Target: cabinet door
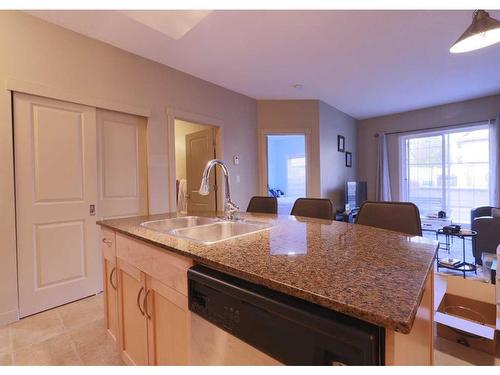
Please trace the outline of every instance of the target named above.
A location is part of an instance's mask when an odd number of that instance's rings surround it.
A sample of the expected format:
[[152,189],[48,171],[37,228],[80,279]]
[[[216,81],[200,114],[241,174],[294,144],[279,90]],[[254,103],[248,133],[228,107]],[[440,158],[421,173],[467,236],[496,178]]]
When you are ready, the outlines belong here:
[[115,232],[105,228],[101,228],[101,249],[103,257],[103,283],[104,301],[106,325],[107,331],[113,339],[117,342],[118,338],[118,302],[117,285],[118,279],[116,269],[116,259]]
[[119,346],[123,360],[128,364],[137,365],[147,365],[148,359],[147,322],[144,312],[145,284],[145,275],[138,269],[119,259],[118,260],[118,282],[119,326],[120,330],[119,335]]
[[189,339],[190,335],[189,326],[190,322],[187,297],[177,291],[166,286],[148,275],[147,283],[148,289],[146,303],[146,312],[148,319],[149,361],[149,365],[188,365],[190,361],[190,346]]
[[116,263],[105,258],[103,259],[104,273],[104,294],[105,308],[106,328],[111,337],[116,341],[118,337],[118,312],[117,283],[118,279],[117,274]]

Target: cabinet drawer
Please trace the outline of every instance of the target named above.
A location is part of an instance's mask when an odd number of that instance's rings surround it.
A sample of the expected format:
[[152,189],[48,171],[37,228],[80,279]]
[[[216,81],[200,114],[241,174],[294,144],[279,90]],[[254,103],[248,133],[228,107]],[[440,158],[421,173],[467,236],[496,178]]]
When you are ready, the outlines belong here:
[[187,296],[187,269],[193,265],[193,260],[144,243],[127,236],[117,233],[116,240],[117,257],[124,260],[165,285]]
[[100,245],[104,258],[114,263],[116,255],[116,243],[115,232],[107,228],[101,227],[101,240]]

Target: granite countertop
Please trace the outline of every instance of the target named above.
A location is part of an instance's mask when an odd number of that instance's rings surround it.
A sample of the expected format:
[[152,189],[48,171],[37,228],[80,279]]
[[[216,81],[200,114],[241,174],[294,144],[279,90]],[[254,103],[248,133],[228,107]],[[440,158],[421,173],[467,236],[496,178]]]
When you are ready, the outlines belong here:
[[277,215],[240,213],[247,220],[273,223],[272,229],[209,245],[200,244],[189,240],[181,239],[140,226],[142,222],[181,216],[175,213],[106,220],[97,223],[101,225],[160,247],[191,258],[196,262],[270,288],[358,318],[383,327],[409,334],[422,296],[426,277],[431,270],[438,243],[421,237],[409,237],[396,232],[365,226],[341,222]]

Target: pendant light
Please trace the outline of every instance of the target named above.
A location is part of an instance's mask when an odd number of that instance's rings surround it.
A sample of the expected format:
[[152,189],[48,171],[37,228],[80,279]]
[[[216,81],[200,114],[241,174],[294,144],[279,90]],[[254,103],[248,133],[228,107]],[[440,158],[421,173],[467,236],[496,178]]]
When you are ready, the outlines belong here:
[[472,23],[454,44],[450,49],[450,53],[459,53],[471,51],[486,47],[494,44],[500,42],[500,21],[490,17],[488,12],[481,10],[476,10],[473,14],[473,19]]

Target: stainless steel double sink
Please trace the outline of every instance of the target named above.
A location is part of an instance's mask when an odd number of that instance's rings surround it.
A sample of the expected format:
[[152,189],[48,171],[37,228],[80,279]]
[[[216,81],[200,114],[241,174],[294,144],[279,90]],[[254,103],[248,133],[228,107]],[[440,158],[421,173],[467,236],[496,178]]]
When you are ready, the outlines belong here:
[[180,238],[195,241],[206,245],[251,234],[269,229],[273,225],[266,223],[241,220],[233,221],[229,221],[211,217],[191,216],[184,216],[175,218],[151,221],[141,223],[141,226]]

